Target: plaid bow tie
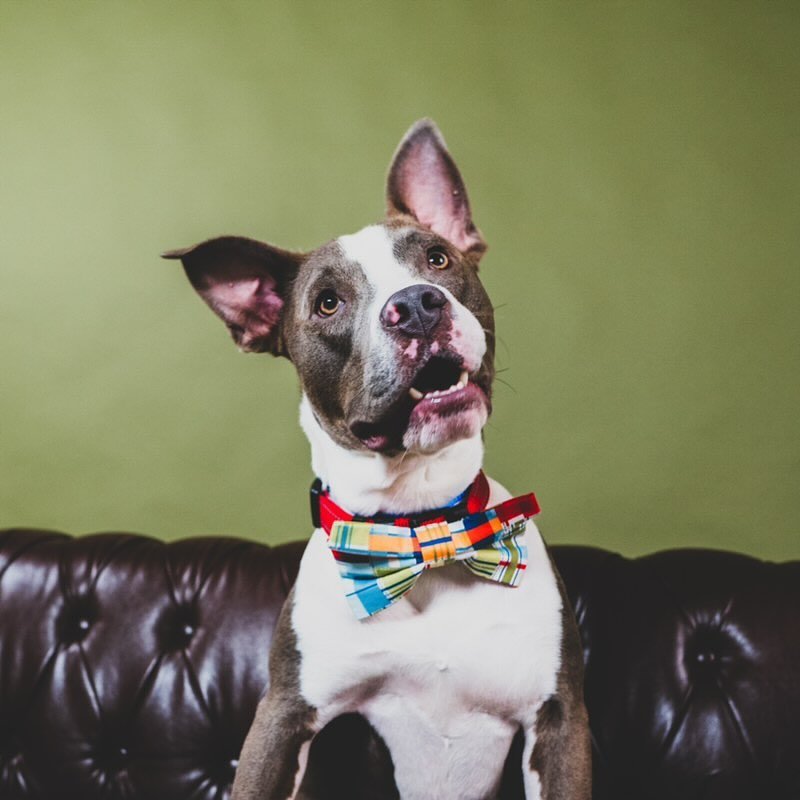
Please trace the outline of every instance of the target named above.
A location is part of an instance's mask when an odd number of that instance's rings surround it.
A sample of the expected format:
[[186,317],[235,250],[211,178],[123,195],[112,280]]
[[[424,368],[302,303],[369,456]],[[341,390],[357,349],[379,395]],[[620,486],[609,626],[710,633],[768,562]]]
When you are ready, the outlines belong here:
[[[541,510],[533,493],[513,498],[493,507],[453,518],[452,509],[442,509],[425,516],[415,525],[412,520],[400,518],[390,523],[374,520],[354,520],[318,489],[317,494],[324,503],[321,524],[329,536],[329,544],[345,586],[346,597],[357,618],[363,619],[386,608],[409,591],[424,570],[460,560],[475,575],[513,587],[519,584],[527,564],[527,549],[521,539],[527,520]],[[467,493],[470,502],[482,491],[488,497],[486,478],[481,474]],[[468,512],[474,503],[466,502]]]

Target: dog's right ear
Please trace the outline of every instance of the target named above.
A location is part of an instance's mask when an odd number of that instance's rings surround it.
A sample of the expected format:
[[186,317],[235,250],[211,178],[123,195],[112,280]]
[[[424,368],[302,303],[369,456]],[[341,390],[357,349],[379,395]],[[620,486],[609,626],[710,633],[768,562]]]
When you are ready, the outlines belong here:
[[225,323],[233,338],[242,350],[250,352],[270,352],[276,356],[284,353],[279,334],[281,316],[288,291],[304,256],[277,248],[261,242],[241,237],[227,236],[208,240],[194,246],[162,253],[162,257],[168,259],[180,259],[191,284],[209,306]]

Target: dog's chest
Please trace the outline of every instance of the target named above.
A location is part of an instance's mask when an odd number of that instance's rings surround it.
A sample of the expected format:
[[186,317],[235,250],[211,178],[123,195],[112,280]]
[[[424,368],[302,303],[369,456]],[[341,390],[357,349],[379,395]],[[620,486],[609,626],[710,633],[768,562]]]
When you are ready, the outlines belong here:
[[553,693],[560,664],[561,628],[561,600],[548,558],[534,525],[528,530],[529,565],[521,585],[515,589],[474,577],[460,563],[425,572],[406,597],[369,620],[357,621],[344,597],[343,586],[322,532],[315,533],[304,557],[296,585],[292,619],[300,657],[300,687],[305,699],[325,715],[366,708],[379,696],[399,696],[428,711],[435,725],[445,729],[449,722],[469,710],[527,724],[541,701]]
[[542,702],[554,692],[561,661],[561,598],[548,557],[535,525],[530,524],[526,537],[530,560],[521,586],[512,588],[474,577],[460,563],[425,572],[407,596],[369,620],[358,621],[345,600],[342,584],[322,532],[318,531],[309,544],[296,585],[292,619],[298,640],[300,689],[304,699],[317,709],[321,725],[345,712],[362,712],[385,742],[392,756],[397,784],[403,798],[484,798],[493,796],[510,744],[518,727],[534,733],[536,714]]

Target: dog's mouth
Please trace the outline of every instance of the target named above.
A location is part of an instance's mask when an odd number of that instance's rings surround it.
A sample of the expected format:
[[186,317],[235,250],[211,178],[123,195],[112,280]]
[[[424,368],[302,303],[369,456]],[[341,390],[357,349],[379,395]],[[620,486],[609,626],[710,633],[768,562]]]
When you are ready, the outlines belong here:
[[374,422],[358,421],[350,425],[351,432],[370,450],[387,453],[404,449],[403,444],[404,436],[411,426],[420,426],[434,418],[440,419],[453,417],[479,405],[488,406],[487,390],[478,384],[478,376],[470,376],[459,356],[450,353],[430,357],[413,377],[406,389],[380,419]]
[[464,389],[469,380],[469,375],[467,370],[461,368],[460,362],[445,356],[435,356],[430,358],[414,378],[408,393],[412,400],[416,402],[446,395]]

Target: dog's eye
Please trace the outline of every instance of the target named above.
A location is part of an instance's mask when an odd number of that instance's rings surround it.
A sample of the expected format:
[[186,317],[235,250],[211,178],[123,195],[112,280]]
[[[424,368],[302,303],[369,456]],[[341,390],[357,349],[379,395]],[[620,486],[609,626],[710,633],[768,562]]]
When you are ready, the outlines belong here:
[[427,260],[429,265],[436,269],[441,270],[447,269],[450,263],[449,258],[442,248],[437,247],[427,250]]
[[342,303],[341,299],[337,295],[334,291],[327,289],[321,292],[318,296],[315,303],[315,310],[318,315],[325,317],[329,317],[336,313]]

